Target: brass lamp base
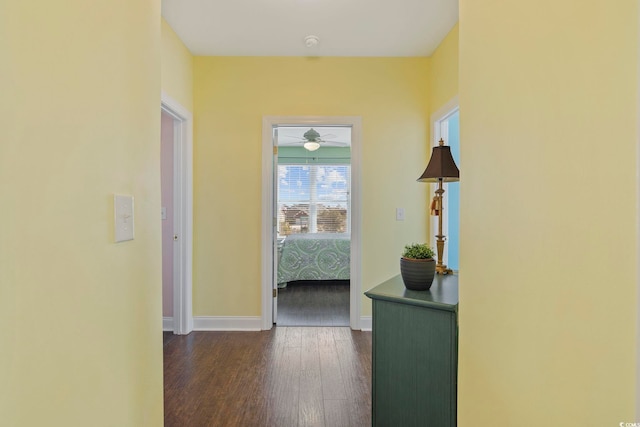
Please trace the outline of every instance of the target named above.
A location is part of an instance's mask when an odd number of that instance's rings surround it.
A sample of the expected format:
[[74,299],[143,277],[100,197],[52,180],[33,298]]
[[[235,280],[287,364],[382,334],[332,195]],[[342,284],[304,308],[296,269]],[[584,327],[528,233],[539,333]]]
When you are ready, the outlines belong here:
[[435,268],[437,274],[445,275],[449,274],[453,274],[453,270],[446,267],[448,266],[444,265],[438,266],[438,264]]
[[439,188],[435,191],[436,195],[437,206],[438,212],[438,234],[434,237],[436,237],[437,254],[437,263],[435,269],[437,274],[444,275],[453,274],[453,270],[448,268],[443,262],[443,258],[444,248],[446,237],[442,232],[442,221],[443,213],[442,198],[444,191],[442,187],[442,180],[439,180]]

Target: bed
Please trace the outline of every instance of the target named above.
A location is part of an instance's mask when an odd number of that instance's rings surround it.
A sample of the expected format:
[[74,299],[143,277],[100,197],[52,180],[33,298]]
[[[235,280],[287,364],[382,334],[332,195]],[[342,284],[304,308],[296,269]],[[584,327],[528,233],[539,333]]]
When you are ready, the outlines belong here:
[[298,280],[350,280],[350,234],[319,233],[318,234],[293,234],[286,237],[282,243],[278,265],[278,287],[285,287],[287,282]]

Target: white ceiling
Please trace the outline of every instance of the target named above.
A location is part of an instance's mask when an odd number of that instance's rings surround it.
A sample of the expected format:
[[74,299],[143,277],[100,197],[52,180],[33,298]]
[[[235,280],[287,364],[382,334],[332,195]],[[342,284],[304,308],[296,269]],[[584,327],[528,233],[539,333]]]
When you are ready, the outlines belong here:
[[[430,56],[458,19],[458,0],[162,0],[162,15],[193,55],[228,56]],[[305,47],[304,38],[309,35],[319,36],[319,44],[311,48]]]

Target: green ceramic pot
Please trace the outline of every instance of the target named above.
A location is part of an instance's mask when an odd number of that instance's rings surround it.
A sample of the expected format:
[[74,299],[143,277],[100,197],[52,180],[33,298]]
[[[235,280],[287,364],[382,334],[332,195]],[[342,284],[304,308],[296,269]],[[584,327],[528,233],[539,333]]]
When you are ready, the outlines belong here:
[[410,290],[422,291],[430,289],[434,279],[436,262],[434,259],[414,259],[401,257],[400,262],[400,269],[402,278],[406,288]]

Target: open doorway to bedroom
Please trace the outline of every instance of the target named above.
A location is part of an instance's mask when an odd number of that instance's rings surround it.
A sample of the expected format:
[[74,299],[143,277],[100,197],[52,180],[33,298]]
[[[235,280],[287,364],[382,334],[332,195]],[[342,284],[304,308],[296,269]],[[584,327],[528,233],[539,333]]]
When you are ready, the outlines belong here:
[[[320,236],[319,229],[326,231],[338,246],[345,243],[335,241],[347,239],[349,244],[348,293],[348,326],[356,330],[370,328],[370,316],[361,317],[363,295],[361,279],[361,194],[360,187],[362,120],[360,116],[264,116],[262,131],[262,307],[261,321],[263,330],[271,329],[275,324],[282,325],[282,320],[279,315],[279,296],[284,293],[277,283],[289,283],[297,279],[278,277],[278,262],[287,256],[287,246],[293,247],[295,239],[302,241],[301,245],[309,244],[310,235]],[[280,200],[282,206],[287,205],[287,213],[283,212],[278,221],[278,187],[304,185],[305,179],[308,183],[308,199],[293,200],[303,195],[289,191],[289,200]],[[291,166],[286,172],[290,179],[279,183],[278,166],[280,161],[283,166]],[[322,253],[324,263],[339,262],[335,252],[327,251]],[[288,128],[299,128],[300,134],[292,134],[278,142],[281,134],[286,136]],[[294,210],[299,203],[308,205],[306,213]],[[324,277],[320,280],[347,280],[336,272],[336,279]],[[297,148],[298,153],[287,153],[286,147]],[[345,134],[349,140],[340,140],[339,136]],[[314,178],[316,183],[315,189],[310,184]],[[333,266],[335,272],[342,269]],[[315,217],[315,225],[310,221]]]
[[274,155],[274,216],[275,220],[274,245],[274,264],[276,271],[275,277],[278,297],[274,301],[274,323],[280,326],[349,326],[350,320],[351,192],[351,143],[352,125],[325,125],[301,124],[297,125],[277,125],[273,127]]

